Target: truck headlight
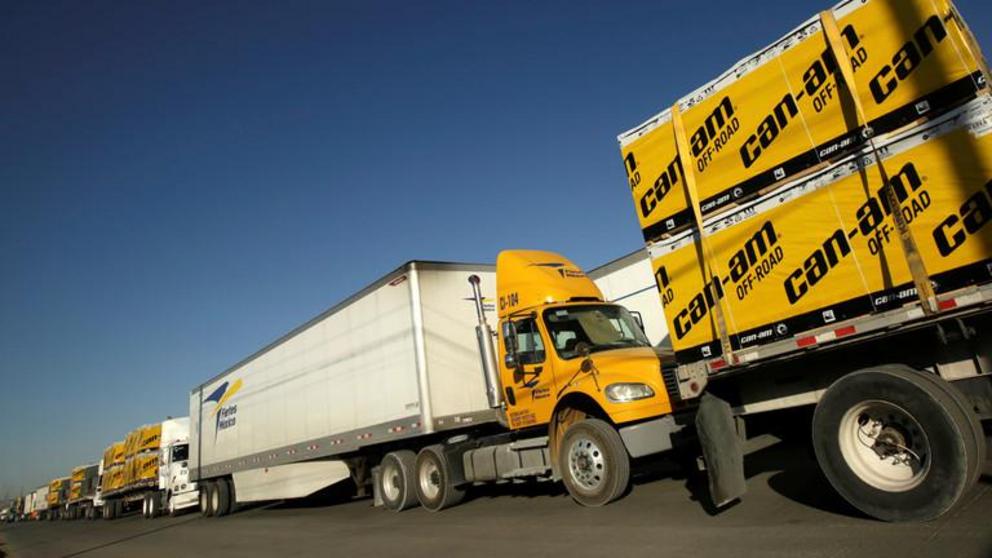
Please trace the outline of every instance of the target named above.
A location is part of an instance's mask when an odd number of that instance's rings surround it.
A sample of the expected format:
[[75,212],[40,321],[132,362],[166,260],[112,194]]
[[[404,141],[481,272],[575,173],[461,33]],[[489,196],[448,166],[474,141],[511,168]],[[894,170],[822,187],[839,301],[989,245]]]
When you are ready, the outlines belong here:
[[653,397],[654,393],[653,389],[648,385],[640,383],[617,383],[607,386],[605,392],[606,396],[611,402],[618,403],[628,402]]

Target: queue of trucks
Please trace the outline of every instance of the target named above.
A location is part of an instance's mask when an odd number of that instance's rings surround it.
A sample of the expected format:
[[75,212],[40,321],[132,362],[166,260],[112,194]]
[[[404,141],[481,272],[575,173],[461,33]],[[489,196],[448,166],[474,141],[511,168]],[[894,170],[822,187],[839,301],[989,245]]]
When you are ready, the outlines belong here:
[[716,507],[735,501],[746,493],[743,446],[754,415],[812,406],[811,438],[819,466],[835,490],[863,513],[888,521],[931,520],[948,512],[976,482],[987,454],[982,420],[992,418],[992,183],[992,108],[985,60],[956,9],[948,0],[846,0],[811,19],[617,139],[646,248],[587,274],[562,255],[538,250],[505,250],[493,265],[410,261],[189,391],[189,416],[142,427],[106,449],[101,460],[22,497],[22,515],[115,518],[133,508],[148,517],[198,506],[203,516],[224,516],[246,502],[300,498],[347,480],[387,511],[420,507],[436,512],[458,504],[473,485],[534,479],[561,483],[581,506],[603,506],[624,496],[642,457],[675,452],[701,459]]

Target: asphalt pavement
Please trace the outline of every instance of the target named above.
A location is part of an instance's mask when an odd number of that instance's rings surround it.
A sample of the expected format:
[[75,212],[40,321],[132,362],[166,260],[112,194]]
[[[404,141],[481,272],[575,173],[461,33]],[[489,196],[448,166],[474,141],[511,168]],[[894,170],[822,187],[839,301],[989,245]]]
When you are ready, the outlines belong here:
[[62,556],[105,557],[212,556],[292,556],[515,557],[606,557],[631,558],[639,556],[742,557],[773,557],[940,556],[950,558],[992,558],[992,466],[987,462],[984,475],[962,504],[940,520],[919,524],[887,524],[863,516],[838,497],[819,471],[805,442],[788,443],[766,435],[753,440],[748,460],[748,493],[741,502],[718,513],[704,505],[698,481],[681,478],[680,469],[665,461],[650,464],[624,499],[600,509],[585,509],[573,503],[558,484],[544,483],[493,486],[475,490],[464,504],[436,514],[417,508],[396,514],[372,507],[370,499],[356,499],[334,491],[305,501],[254,506],[224,518],[204,519],[195,513],[149,521],[133,516],[114,521],[21,523],[0,527],[0,550],[15,558]]

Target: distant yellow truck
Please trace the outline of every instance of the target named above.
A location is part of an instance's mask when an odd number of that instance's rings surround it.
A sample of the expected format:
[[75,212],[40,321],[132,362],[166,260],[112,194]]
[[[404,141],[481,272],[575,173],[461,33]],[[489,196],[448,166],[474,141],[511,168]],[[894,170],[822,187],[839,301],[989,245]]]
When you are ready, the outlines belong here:
[[73,469],[70,476],[69,494],[65,506],[65,514],[67,519],[95,519],[98,515],[102,503],[99,487],[99,475],[100,463],[79,466]]
[[61,477],[50,481],[46,498],[47,500],[47,509],[45,517],[49,520],[63,519],[65,516],[65,505],[68,501],[70,484],[70,477]]
[[988,67],[956,8],[947,0],[865,0],[840,2],[618,139],[675,352],[675,365],[666,368],[666,383],[674,400],[688,402],[704,392],[729,402],[739,417],[815,403],[812,426],[813,443],[820,466],[836,490],[861,511],[886,520],[930,520],[948,511],[977,480],[986,451],[980,419],[992,418],[992,226],[992,100],[988,95]]

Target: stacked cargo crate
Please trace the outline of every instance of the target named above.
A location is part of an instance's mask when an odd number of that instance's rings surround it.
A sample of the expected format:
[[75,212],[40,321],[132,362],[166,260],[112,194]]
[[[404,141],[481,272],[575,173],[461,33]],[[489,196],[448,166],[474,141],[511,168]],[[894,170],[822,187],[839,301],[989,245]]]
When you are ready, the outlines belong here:
[[101,491],[105,494],[112,494],[124,486],[125,442],[115,442],[106,449],[103,456],[104,471],[101,480]]
[[132,431],[126,438],[124,444],[123,486],[130,489],[135,487],[152,485],[158,482],[158,452],[161,435],[161,424],[142,426]]
[[769,47],[749,57],[667,110],[619,137],[629,181],[679,364],[717,366],[759,357],[754,348],[849,319],[920,301],[923,311],[935,309],[943,292],[992,281],[989,232],[978,233],[992,211],[992,105],[987,96],[986,67],[976,44],[952,4],[944,0],[861,0],[845,2],[811,19]]

